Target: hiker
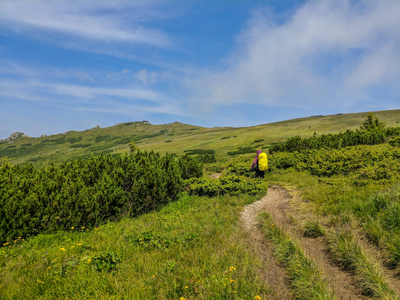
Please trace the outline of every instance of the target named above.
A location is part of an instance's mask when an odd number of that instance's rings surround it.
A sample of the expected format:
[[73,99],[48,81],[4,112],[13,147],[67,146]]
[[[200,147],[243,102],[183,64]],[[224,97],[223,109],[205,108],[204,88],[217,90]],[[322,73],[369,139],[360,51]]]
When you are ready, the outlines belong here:
[[250,168],[250,171],[255,171],[255,177],[258,178],[264,178],[265,172],[266,171],[268,167],[268,163],[267,156],[264,152],[263,154],[261,149],[258,149],[256,155]]

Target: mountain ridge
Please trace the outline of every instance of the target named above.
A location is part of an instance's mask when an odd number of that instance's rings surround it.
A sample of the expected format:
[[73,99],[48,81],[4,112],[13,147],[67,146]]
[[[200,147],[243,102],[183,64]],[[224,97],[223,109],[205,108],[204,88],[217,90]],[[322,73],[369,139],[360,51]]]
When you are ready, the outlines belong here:
[[[314,133],[321,134],[335,133],[357,129],[366,116],[368,112],[356,113],[314,116],[244,127],[204,127],[176,122],[158,125],[154,125],[147,121],[125,122],[102,128],[98,126],[81,131],[74,130],[52,135],[37,137],[29,137],[21,133],[15,134],[13,139],[0,140],[0,159],[7,158],[11,163],[16,164],[30,162],[41,165],[51,162],[59,163],[77,157],[85,157],[93,155],[125,153],[129,151],[129,143],[133,140],[140,149],[149,151],[153,150],[162,153],[172,153],[183,154],[189,150],[214,150],[217,156],[224,157],[227,153],[245,148],[250,151],[255,148],[267,148],[272,144],[282,142],[288,138],[297,135],[304,137],[311,137]],[[400,109],[398,110],[377,111],[372,113],[390,127],[400,127]]]

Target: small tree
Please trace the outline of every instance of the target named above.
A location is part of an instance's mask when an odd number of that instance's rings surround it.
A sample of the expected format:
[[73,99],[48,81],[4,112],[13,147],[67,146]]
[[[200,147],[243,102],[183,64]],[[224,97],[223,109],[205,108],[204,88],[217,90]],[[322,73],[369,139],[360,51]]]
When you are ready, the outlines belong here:
[[138,148],[134,142],[133,138],[129,144],[130,146],[130,153],[134,153],[137,149],[138,151]]
[[382,122],[370,112],[369,112],[366,118],[362,124],[361,123],[360,128],[361,130],[370,131],[380,129],[382,129],[387,125],[383,122]]

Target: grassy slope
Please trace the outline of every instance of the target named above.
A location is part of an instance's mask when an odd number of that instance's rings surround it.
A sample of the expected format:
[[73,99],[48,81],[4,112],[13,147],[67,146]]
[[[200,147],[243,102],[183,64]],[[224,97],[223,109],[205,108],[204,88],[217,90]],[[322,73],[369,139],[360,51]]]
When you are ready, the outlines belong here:
[[[34,138],[23,138],[11,144],[7,143],[0,143],[0,157],[6,157],[14,164],[23,163],[29,161],[42,165],[51,162],[59,162],[75,157],[102,153],[123,153],[129,150],[129,142],[132,138],[141,150],[153,150],[163,153],[169,152],[183,154],[185,150],[196,149],[213,149],[219,157],[225,157],[227,152],[236,150],[240,147],[267,147],[272,143],[281,142],[292,136],[299,135],[303,137],[310,137],[315,131],[317,134],[342,132],[348,129],[353,130],[359,127],[367,113],[350,114],[309,117],[249,127],[236,128],[226,127],[207,128],[177,123],[161,125],[151,125],[140,122],[118,124],[111,127],[87,130],[81,132],[73,131],[48,137]],[[374,112],[374,115],[391,126],[398,127],[400,120],[400,110]],[[87,146],[83,148],[73,148],[78,145]],[[10,153],[15,150],[20,151],[15,154]],[[75,138],[81,141],[73,142]]]
[[[259,296],[265,299],[271,292],[262,281],[260,270],[260,260],[255,256],[237,222],[241,206],[253,202],[254,198],[246,196],[238,197],[206,198],[184,196],[157,212],[150,213],[134,219],[126,219],[116,223],[110,223],[95,229],[75,228],[69,232],[47,235],[40,235],[25,241],[18,239],[13,246],[5,245],[0,248],[0,299],[202,299],[254,299]],[[93,264],[95,257],[103,252],[115,253],[120,259],[116,269],[109,272],[96,270]]]

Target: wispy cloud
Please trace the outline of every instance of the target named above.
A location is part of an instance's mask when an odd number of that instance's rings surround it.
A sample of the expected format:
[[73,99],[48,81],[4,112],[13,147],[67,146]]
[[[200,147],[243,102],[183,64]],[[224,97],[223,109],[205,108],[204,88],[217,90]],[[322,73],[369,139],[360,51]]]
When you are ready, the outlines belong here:
[[60,96],[72,99],[77,98],[79,101],[86,102],[86,100],[94,100],[109,97],[116,97],[124,99],[127,101],[142,100],[150,101],[155,103],[159,103],[163,102],[164,96],[160,93],[149,89],[137,88],[113,88],[91,87],[80,85],[45,82],[37,80],[18,81],[14,80],[3,80],[0,84],[0,95],[12,98],[35,101],[47,101],[49,95],[58,96],[53,98],[52,102],[57,102]]
[[51,39],[55,42],[61,42],[66,37],[79,40],[109,43],[114,42],[132,44],[140,44],[158,47],[167,47],[171,45],[170,36],[158,29],[146,26],[146,22],[153,18],[162,16],[156,9],[148,9],[156,1],[149,1],[146,5],[146,1],[109,1],[103,0],[71,1],[20,0],[3,0],[0,5],[1,23],[4,27],[16,33],[34,37],[38,33],[51,34]]
[[[237,103],[261,104],[270,106],[308,108],[329,106],[341,109],[356,105],[368,106],[373,102],[366,90],[384,87],[398,92],[398,83],[400,79],[400,2],[395,0],[379,1],[309,1],[284,20],[278,18],[269,10],[255,10],[247,28],[237,37],[237,47],[223,69],[203,70],[193,77],[185,81],[187,89],[195,91],[191,98],[193,102],[206,108]],[[387,107],[395,104],[387,102]]]
[[[15,103],[22,101],[26,103],[32,102],[60,111],[73,111],[100,112],[109,114],[126,115],[134,116],[134,119],[138,119],[143,118],[151,113],[178,116],[185,115],[179,103],[162,92],[154,89],[142,87],[138,84],[134,85],[134,73],[128,70],[124,70],[118,74],[122,76],[123,74],[131,76],[130,85],[125,82],[121,85],[116,85],[100,86],[97,84],[86,80],[80,85],[64,79],[72,77],[78,77],[82,76],[90,78],[90,74],[77,70],[68,70],[56,69],[57,72],[44,68],[38,70],[24,66],[8,63],[10,64],[0,66],[0,74],[3,78],[0,82],[0,97],[3,103]],[[8,75],[12,74],[14,78],[7,78],[4,74]],[[102,77],[106,77],[105,73]]]

